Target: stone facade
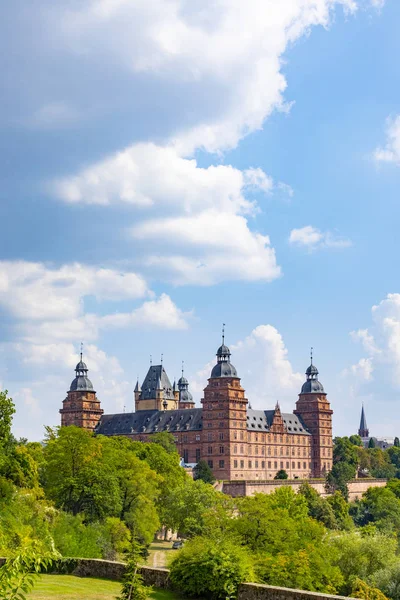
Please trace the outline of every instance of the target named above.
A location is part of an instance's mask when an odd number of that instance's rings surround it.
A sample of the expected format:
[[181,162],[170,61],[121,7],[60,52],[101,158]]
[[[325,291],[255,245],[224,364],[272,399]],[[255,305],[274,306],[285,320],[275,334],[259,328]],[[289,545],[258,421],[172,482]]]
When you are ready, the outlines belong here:
[[230,351],[223,341],[217,352],[217,362],[211,373],[201,401],[202,408],[196,408],[189,390],[189,385],[183,374],[177,383],[171,384],[163,365],[151,365],[142,385],[137,382],[134,393],[135,401],[135,412],[119,414],[103,415],[91,383],[87,378],[87,366],[81,361],[77,366],[77,374],[61,410],[62,425],[73,424],[90,429],[94,429],[96,433],[106,435],[123,435],[141,441],[147,441],[152,434],[168,430],[174,437],[178,451],[185,464],[196,464],[201,459],[207,461],[217,479],[227,481],[249,480],[272,481],[279,470],[285,470],[290,479],[306,479],[325,476],[332,466],[332,412],[325,392],[318,378],[318,371],[312,363],[306,372],[306,378],[293,413],[282,413],[278,402],[272,410],[252,410],[236,370],[230,360]]

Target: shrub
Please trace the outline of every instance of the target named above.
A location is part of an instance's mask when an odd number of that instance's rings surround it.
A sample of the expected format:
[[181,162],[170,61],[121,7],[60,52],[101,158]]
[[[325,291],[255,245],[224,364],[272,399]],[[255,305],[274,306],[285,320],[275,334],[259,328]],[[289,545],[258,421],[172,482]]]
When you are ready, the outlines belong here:
[[387,600],[386,596],[378,589],[370,586],[362,580],[356,577],[352,586],[351,592],[351,596],[355,598],[360,598],[366,600]]
[[173,584],[188,597],[203,597],[213,600],[223,600],[235,598],[239,583],[246,581],[254,581],[255,577],[251,559],[246,550],[236,545],[231,540],[215,541],[200,536],[187,543],[170,565],[170,577]]

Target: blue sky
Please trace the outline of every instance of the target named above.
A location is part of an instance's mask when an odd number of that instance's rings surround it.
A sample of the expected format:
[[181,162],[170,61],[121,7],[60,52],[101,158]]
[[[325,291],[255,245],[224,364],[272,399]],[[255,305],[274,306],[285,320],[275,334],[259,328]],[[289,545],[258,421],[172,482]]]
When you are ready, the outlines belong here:
[[182,359],[196,402],[200,401],[224,321],[234,363],[253,407],[270,408],[278,399],[285,410],[293,409],[308,365],[310,346],[334,412],[335,435],[352,434],[357,428],[363,401],[371,434],[399,435],[397,403],[400,390],[400,294],[398,272],[398,244],[400,161],[399,5],[393,0],[290,0],[250,0],[246,3],[182,0],[71,0],[60,7],[46,0],[18,1],[2,8],[0,122],[0,213],[3,225],[0,270],[1,357],[0,380],[16,401],[15,434],[39,440],[45,424],[59,424],[58,410],[71,381],[81,342],[95,388],[106,412],[132,410],[135,378],[144,379],[151,354],[157,363],[162,352],[169,377],[179,376]]

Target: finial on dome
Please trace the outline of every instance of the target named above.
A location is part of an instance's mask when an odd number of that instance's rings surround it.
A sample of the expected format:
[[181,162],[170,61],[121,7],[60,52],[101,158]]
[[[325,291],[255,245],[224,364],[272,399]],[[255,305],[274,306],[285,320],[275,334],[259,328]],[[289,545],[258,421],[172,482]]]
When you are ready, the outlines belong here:
[[161,365],[163,365],[163,352],[161,355]]
[[313,357],[313,347],[311,347],[310,357],[311,359],[311,366],[313,363],[312,364]]
[[82,362],[83,354],[83,343],[81,340],[80,349],[80,359]]
[[222,330],[222,345],[224,345],[225,333],[225,323],[223,323]]
[[182,378],[184,375],[184,362],[182,359],[182,370],[181,368]]
[[152,355],[150,355],[150,366],[152,366]]

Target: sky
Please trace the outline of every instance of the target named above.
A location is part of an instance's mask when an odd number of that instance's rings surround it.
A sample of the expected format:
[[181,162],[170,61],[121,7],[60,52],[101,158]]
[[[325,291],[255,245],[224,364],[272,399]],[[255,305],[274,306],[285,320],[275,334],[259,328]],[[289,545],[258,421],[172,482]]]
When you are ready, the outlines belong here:
[[150,362],[163,363],[172,381],[180,376],[182,363],[198,406],[221,340],[222,322],[237,370],[253,408],[272,408],[278,400],[283,411],[293,411],[310,359],[310,347],[333,410],[334,436],[356,433],[363,402],[371,435],[399,436],[400,358],[399,203],[400,169],[400,3],[396,0],[173,0],[30,0],[13,0],[0,8],[0,219],[0,383],[16,401],[15,436],[41,440],[45,425],[59,425],[61,404],[73,378],[81,343],[91,379],[106,413],[133,411],[133,387],[144,379]]

